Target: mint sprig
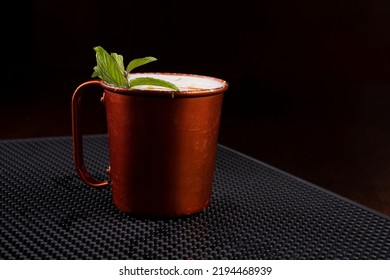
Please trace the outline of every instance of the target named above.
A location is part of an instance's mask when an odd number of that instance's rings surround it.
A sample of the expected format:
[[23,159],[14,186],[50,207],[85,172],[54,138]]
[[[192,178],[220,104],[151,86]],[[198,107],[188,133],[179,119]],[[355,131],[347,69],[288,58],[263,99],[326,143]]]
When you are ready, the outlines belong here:
[[127,66],[125,70],[123,59],[123,56],[116,53],[107,54],[109,53],[100,46],[94,48],[96,53],[96,57],[97,65],[93,68],[94,70],[92,77],[98,77],[107,83],[114,86],[126,88],[130,88],[134,86],[145,85],[151,85],[165,87],[171,89],[175,91],[180,91],[178,87],[172,83],[164,80],[148,77],[143,77],[137,78],[130,80],[130,72],[138,67],[157,60],[156,58],[150,56],[142,58],[133,59]]

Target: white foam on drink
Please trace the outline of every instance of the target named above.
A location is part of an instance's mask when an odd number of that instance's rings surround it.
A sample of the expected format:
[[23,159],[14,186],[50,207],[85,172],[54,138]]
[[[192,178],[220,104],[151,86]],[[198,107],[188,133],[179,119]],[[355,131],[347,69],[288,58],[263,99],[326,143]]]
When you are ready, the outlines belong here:
[[[208,90],[212,90],[224,87],[226,84],[221,80],[210,77],[205,76],[189,75],[175,74],[153,73],[135,73],[130,75],[130,85],[132,79],[143,77],[147,77],[159,79],[167,81],[174,84],[176,86],[182,91],[191,91]],[[132,88],[136,89],[147,90],[166,91],[168,89],[165,87],[150,85],[141,85],[132,87]]]

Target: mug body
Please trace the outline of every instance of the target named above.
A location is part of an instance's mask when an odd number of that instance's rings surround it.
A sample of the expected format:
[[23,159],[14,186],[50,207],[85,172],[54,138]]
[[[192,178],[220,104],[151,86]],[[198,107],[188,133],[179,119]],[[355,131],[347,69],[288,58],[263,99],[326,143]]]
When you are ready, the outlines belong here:
[[151,90],[118,90],[106,85],[102,85],[104,89],[104,102],[106,111],[110,159],[110,181],[112,188],[113,202],[120,211],[149,216],[164,216],[168,217],[181,216],[197,213],[203,210],[210,204],[223,96],[226,86],[217,90],[194,90],[175,93]]

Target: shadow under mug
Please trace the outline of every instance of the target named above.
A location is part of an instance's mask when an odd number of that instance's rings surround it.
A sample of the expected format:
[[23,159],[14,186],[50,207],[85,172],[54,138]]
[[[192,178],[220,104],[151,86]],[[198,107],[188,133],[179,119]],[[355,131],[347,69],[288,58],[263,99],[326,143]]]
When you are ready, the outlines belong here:
[[[147,216],[169,217],[184,216],[200,212],[209,206],[211,197],[223,96],[229,85],[225,81],[212,77],[186,74],[164,73],[161,75],[192,76],[198,78],[212,79],[220,84],[218,88],[184,90],[177,93],[167,90],[127,89],[110,86],[100,80],[92,80],[81,85],[75,90],[72,100],[72,134],[75,169],[83,182],[92,187],[99,187],[111,185],[113,203],[120,211]],[[96,180],[88,172],[83,161],[83,145],[80,124],[81,97],[86,93],[83,89],[92,85],[99,85],[103,90],[103,101],[106,113],[110,162],[108,171],[110,180],[105,181]]]

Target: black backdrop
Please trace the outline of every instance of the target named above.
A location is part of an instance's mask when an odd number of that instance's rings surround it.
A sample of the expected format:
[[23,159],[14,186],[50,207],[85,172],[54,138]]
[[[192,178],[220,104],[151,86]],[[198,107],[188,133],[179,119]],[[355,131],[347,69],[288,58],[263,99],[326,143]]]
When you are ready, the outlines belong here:
[[290,1],[286,0],[272,1],[150,1],[99,0],[91,1],[61,1],[37,0],[36,1],[10,2],[2,10],[1,24],[3,41],[2,70],[3,86],[12,88],[13,92],[1,97],[4,101],[15,95],[17,88],[25,87],[29,90],[21,90],[19,95],[26,98],[52,91],[41,86],[46,83],[58,87],[57,96],[70,94],[67,90],[90,78],[95,57],[92,48],[100,44],[109,51],[121,53],[128,59],[148,55],[156,56],[160,60],[141,70],[148,71],[190,72],[215,76],[228,80],[234,90],[243,99],[262,101],[269,99],[282,105],[295,100],[309,102],[332,100],[341,96],[331,96],[331,90],[321,97],[321,91],[311,92],[312,87],[359,82],[388,81],[390,53],[390,2],[383,0],[366,0]]

